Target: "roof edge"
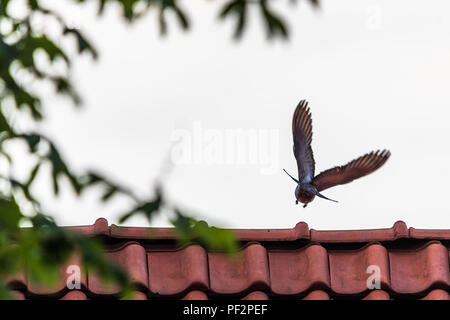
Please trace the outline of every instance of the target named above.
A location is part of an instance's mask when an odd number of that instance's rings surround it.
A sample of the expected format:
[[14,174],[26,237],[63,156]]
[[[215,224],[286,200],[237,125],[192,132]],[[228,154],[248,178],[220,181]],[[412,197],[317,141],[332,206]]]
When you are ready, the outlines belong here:
[[[392,227],[388,228],[368,229],[338,230],[320,230],[310,229],[307,223],[302,221],[298,222],[293,229],[225,229],[234,233],[240,241],[285,242],[291,242],[301,240],[308,240],[320,243],[367,243],[377,241],[394,241],[400,239],[425,239],[450,240],[450,229],[418,229],[411,227],[409,229],[404,221],[399,220],[394,223]],[[103,218],[98,218],[93,225],[75,226],[62,227],[82,233],[89,236],[104,236],[117,239],[140,240],[167,240],[172,241],[178,238],[173,228],[141,227],[134,227],[120,226],[113,224],[109,225],[107,219]]]

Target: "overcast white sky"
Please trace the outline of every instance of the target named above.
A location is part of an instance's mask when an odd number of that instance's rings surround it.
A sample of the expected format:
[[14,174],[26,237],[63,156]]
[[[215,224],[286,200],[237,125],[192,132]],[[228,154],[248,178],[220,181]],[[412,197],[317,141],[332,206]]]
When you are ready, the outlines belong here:
[[[241,42],[235,42],[231,39],[233,23],[217,21],[218,1],[189,0],[182,3],[193,21],[191,31],[183,34],[174,20],[169,25],[169,36],[163,39],[158,36],[156,21],[152,14],[131,27],[120,21],[114,9],[98,20],[94,6],[75,7],[68,1],[58,1],[59,9],[88,34],[100,53],[100,61],[94,62],[87,56],[78,59],[74,67],[73,78],[84,99],[82,110],[73,109],[67,100],[50,96],[46,100],[47,119],[40,128],[56,140],[66,157],[77,170],[91,168],[98,169],[144,194],[149,192],[172,142],[180,133],[191,134],[200,160],[206,161],[203,152],[212,145],[228,156],[231,149],[216,143],[239,130],[259,132],[256,143],[246,149],[261,151],[254,163],[208,164],[178,164],[164,184],[172,202],[219,226],[246,228],[290,228],[302,220],[315,229],[389,228],[397,219],[417,228],[450,228],[449,195],[447,184],[450,179],[449,119],[450,47],[449,21],[450,3],[446,1],[392,1],[360,0],[322,1],[321,10],[315,11],[303,0],[296,6],[290,6],[288,1],[277,1],[278,11],[286,16],[290,24],[291,38],[288,42],[266,42],[257,12],[251,13],[250,26]],[[369,151],[379,148],[390,148],[393,157],[380,170],[353,183],[324,191],[324,195],[340,201],[336,203],[317,199],[305,209],[295,203],[294,184],[282,171],[282,167],[296,175],[296,165],[292,150],[291,119],[299,99],[309,99],[313,117],[313,144],[317,172],[345,163]],[[105,206],[98,202],[98,191],[76,199],[67,187],[56,201],[51,199],[51,189],[41,176],[37,193],[47,200],[45,207],[64,225],[92,224],[97,217],[104,217],[114,224],[128,204],[118,199]],[[142,226],[148,225],[143,218],[133,218],[127,225]],[[165,219],[157,219],[155,225],[166,225]]]

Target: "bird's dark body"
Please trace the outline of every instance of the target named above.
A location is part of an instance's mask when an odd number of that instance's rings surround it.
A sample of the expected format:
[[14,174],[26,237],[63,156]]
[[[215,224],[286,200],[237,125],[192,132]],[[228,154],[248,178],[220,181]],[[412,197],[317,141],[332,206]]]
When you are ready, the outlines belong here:
[[304,208],[310,202],[314,200],[315,196],[314,194],[309,191],[308,190],[306,186],[299,184],[298,184],[295,190],[295,196],[297,200],[298,201],[304,204]]
[[298,176],[298,180],[285,171],[297,184],[295,191],[296,203],[300,202],[304,204],[304,207],[317,196],[321,198],[337,202],[324,196],[319,192],[334,186],[348,183],[354,180],[369,174],[381,167],[387,160],[391,156],[388,150],[377,151],[368,153],[342,166],[338,166],[324,171],[315,176],[315,162],[311,145],[312,139],[312,120],[310,110],[306,101],[302,100],[298,105],[293,115],[292,128],[294,144],[293,151],[297,162]]

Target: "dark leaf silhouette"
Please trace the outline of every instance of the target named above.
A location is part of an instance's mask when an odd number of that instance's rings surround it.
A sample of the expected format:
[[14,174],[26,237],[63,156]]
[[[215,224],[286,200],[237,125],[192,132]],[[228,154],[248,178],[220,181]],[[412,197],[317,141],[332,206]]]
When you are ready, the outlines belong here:
[[137,214],[145,215],[144,216],[148,219],[146,220],[151,221],[154,214],[156,214],[160,208],[163,200],[162,195],[159,189],[157,189],[155,198],[148,201],[142,203],[138,203],[135,207],[128,212],[123,215],[122,216],[119,221],[120,223],[124,223],[126,221],[131,217]]
[[266,26],[268,38],[272,38],[278,36],[282,38],[288,38],[288,31],[286,26],[284,22],[274,13],[269,8],[266,0],[261,0],[260,4],[262,12]]
[[183,244],[195,242],[200,244],[208,249],[212,251],[219,251],[231,253],[235,253],[237,250],[237,241],[234,235],[229,231],[221,228],[211,227],[204,221],[198,221],[182,213],[179,209],[175,209],[175,218],[170,222],[172,222],[179,237],[179,241]]
[[236,21],[237,19],[234,35],[235,38],[239,38],[242,36],[246,22],[247,9],[247,5],[248,5],[247,1],[237,0],[233,0],[223,6],[222,10],[219,16],[223,19],[229,16],[236,16]]

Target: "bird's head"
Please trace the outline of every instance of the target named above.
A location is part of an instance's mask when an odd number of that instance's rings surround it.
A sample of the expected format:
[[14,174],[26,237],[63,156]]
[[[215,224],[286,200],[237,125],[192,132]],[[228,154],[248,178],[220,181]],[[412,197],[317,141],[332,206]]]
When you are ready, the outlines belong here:
[[303,183],[296,179],[292,176],[284,169],[283,169],[286,174],[295,182],[297,183],[297,188],[296,186],[295,194],[297,201],[299,201],[305,204],[310,202],[317,196],[324,199],[335,202],[339,202],[338,201],[331,199],[330,199],[319,193],[314,185],[310,183]]

